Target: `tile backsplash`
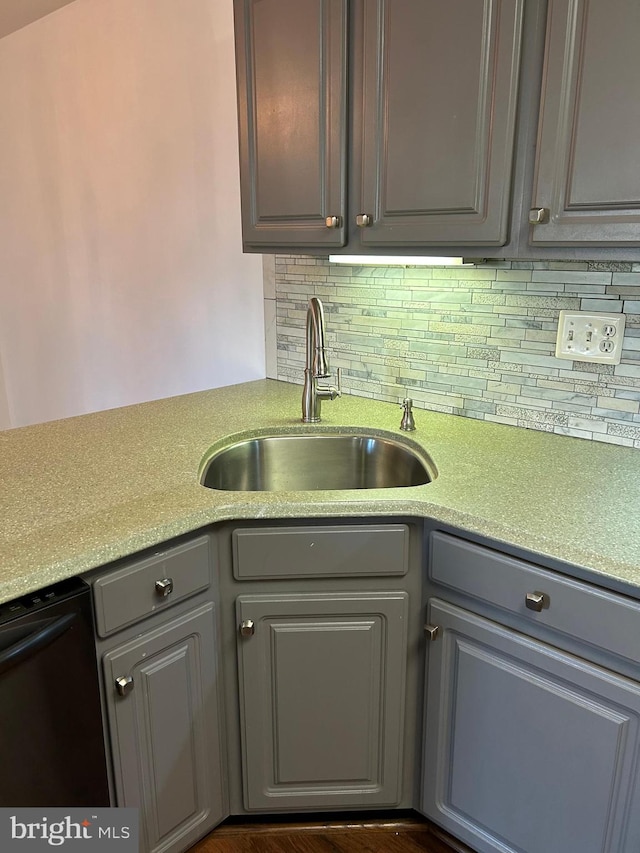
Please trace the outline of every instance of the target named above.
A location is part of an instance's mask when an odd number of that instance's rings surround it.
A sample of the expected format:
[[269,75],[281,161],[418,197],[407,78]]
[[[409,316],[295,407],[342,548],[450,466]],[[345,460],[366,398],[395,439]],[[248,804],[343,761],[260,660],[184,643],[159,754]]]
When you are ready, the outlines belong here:
[[[640,263],[501,261],[468,268],[445,268],[345,266],[330,264],[327,259],[280,255],[265,260],[265,315],[267,319],[268,375],[302,384],[304,361],[306,304],[312,294],[323,299],[332,369],[343,367],[343,388],[348,393],[396,402],[410,395],[416,407],[640,448]],[[625,313],[626,319],[621,365],[611,365],[561,360],[554,357],[558,314],[561,309]]]

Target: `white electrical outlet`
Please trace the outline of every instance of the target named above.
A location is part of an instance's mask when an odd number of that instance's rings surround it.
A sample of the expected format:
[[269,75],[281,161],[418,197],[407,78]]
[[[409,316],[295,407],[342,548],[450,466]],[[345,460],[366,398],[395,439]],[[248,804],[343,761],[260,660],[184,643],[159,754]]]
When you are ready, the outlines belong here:
[[616,314],[560,311],[555,357],[572,360],[616,364],[620,362],[625,323],[625,314]]

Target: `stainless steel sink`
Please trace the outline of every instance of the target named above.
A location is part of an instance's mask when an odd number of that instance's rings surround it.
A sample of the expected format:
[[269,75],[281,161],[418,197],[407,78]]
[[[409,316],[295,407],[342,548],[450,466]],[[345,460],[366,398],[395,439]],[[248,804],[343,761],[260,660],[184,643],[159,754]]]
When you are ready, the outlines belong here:
[[240,440],[217,451],[213,449],[203,461],[200,483],[211,489],[237,491],[290,491],[372,489],[418,486],[431,482],[436,476],[435,466],[421,450],[393,437],[351,432],[347,434],[318,433],[267,435]]

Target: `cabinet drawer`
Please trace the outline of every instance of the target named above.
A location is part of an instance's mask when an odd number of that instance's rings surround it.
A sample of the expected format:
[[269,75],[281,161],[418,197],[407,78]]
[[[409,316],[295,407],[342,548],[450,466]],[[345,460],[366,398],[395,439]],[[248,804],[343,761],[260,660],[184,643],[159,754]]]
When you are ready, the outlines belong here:
[[[638,637],[640,633],[640,603],[626,597],[607,592],[589,584],[575,581],[527,562],[441,532],[434,532],[431,537],[430,577],[434,582],[519,615],[529,622],[543,625],[635,662],[639,659]],[[544,594],[543,608],[538,612],[527,608],[526,599],[528,593]]]
[[233,554],[234,576],[238,579],[300,577],[403,575],[408,571],[409,529],[406,524],[385,524],[381,525],[361,525],[281,528],[258,528],[236,529],[233,534]]
[[[209,537],[203,536],[186,543],[155,554],[145,559],[132,562],[119,569],[106,571],[97,577],[93,575],[92,582],[98,635],[104,637],[155,612],[164,609],[185,598],[207,588],[210,582],[209,553]],[[164,593],[170,587],[170,592]]]

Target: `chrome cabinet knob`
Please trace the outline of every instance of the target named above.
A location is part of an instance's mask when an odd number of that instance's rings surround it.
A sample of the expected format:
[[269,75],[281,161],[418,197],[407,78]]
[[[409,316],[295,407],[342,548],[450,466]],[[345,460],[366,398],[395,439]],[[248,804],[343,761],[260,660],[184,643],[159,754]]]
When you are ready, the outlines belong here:
[[115,679],[115,686],[117,691],[120,696],[125,696],[129,694],[133,689],[134,685],[133,676],[122,676]]
[[327,216],[325,220],[325,224],[327,228],[337,229],[341,227],[342,223],[342,217],[338,216]]
[[531,225],[535,225],[547,223],[549,220],[549,215],[550,211],[546,208],[539,208],[537,209],[531,209],[529,212],[529,222]]
[[366,227],[370,227],[373,223],[373,217],[368,214],[358,214],[356,217],[356,225],[362,228]]
[[526,607],[531,610],[537,612],[541,612],[544,608],[548,608],[551,600],[547,594],[536,591],[526,593],[525,600]]
[[249,619],[243,621],[240,625],[240,635],[243,637],[248,637],[252,636],[255,632],[255,625],[253,621]]
[[163,597],[167,596],[173,592],[173,582],[172,578],[165,578],[156,580],[155,585],[155,589],[158,594]]
[[426,635],[429,640],[434,641],[439,637],[440,633],[440,627],[435,625],[429,624],[425,624],[424,629]]

